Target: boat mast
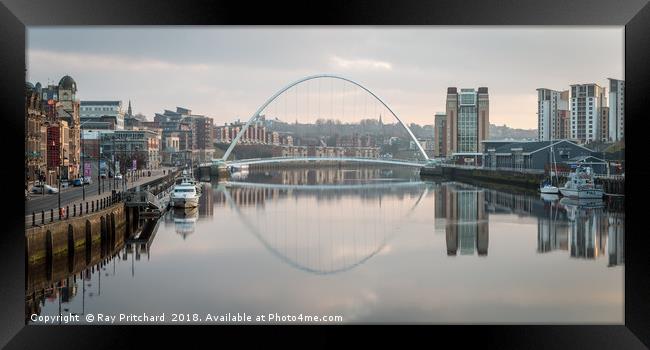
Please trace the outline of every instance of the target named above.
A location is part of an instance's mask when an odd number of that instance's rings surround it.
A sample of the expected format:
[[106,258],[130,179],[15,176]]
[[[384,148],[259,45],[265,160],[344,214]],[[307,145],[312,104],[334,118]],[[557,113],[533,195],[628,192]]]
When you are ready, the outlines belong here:
[[[550,142],[551,162],[551,175],[550,177],[551,181],[551,185],[558,185],[557,170],[553,148],[554,143],[553,140],[552,129],[551,132]],[[553,177],[555,177],[555,184],[553,184]]]
[[551,178],[551,182],[553,185],[553,177],[555,177],[555,182],[557,185],[557,177],[556,168],[555,157],[553,147],[553,141],[551,137],[551,145],[550,149],[551,155],[551,160],[552,164],[551,169],[552,173]]

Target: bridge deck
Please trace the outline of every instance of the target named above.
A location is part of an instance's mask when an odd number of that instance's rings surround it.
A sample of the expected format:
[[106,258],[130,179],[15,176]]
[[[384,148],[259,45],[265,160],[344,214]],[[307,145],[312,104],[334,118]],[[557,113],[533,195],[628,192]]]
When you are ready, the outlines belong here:
[[[238,160],[226,162],[226,165],[231,165],[237,167],[243,165],[248,165],[272,163],[299,162],[335,162],[358,163],[366,163],[377,164],[394,165],[414,167],[421,167],[425,165],[425,162],[414,161],[384,158],[365,158],[343,157],[273,157],[269,158],[259,158]],[[199,166],[209,166],[218,164],[222,159],[216,159],[211,163],[204,163]]]

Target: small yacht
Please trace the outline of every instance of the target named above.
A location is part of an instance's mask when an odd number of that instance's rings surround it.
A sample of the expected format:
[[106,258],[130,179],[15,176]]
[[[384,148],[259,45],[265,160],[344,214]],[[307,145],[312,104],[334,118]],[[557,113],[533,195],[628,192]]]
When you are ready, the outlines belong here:
[[551,182],[545,181],[541,186],[539,190],[542,194],[554,194],[556,195],[560,193],[560,192],[558,188],[559,187],[553,186]]
[[576,199],[602,199],[604,192],[601,186],[597,186],[594,181],[594,176],[592,168],[590,167],[579,166],[576,170],[569,175],[569,179],[564,186],[560,188],[560,191],[563,196]]
[[192,183],[186,182],[182,182],[179,184],[175,185],[174,189],[170,196],[170,201],[171,205],[177,208],[188,208],[197,207],[199,202],[199,194],[196,185]]

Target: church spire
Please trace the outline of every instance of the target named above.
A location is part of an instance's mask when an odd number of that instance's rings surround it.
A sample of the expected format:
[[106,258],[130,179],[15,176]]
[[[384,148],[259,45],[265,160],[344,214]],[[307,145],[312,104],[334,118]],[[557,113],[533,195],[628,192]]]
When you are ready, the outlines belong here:
[[132,112],[131,101],[129,100],[128,108],[127,113],[130,116],[132,116]]

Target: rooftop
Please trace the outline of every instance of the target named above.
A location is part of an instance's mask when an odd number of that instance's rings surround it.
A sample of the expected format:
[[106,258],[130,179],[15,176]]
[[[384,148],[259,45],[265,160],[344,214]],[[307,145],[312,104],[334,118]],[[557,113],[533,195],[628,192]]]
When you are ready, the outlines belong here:
[[[600,163],[605,163],[606,161],[602,159],[590,155],[588,156],[579,156],[569,159],[569,162],[582,163],[582,162],[591,163],[595,162]],[[589,160],[589,162],[586,161]]]
[[582,148],[591,152],[592,151],[569,140],[556,140],[552,141],[521,141],[517,142],[517,141],[506,143],[496,148],[495,151],[497,153],[510,153],[514,149],[521,150],[522,153],[532,153],[541,150],[545,148],[550,147],[551,144],[556,145],[562,143],[569,143]]

